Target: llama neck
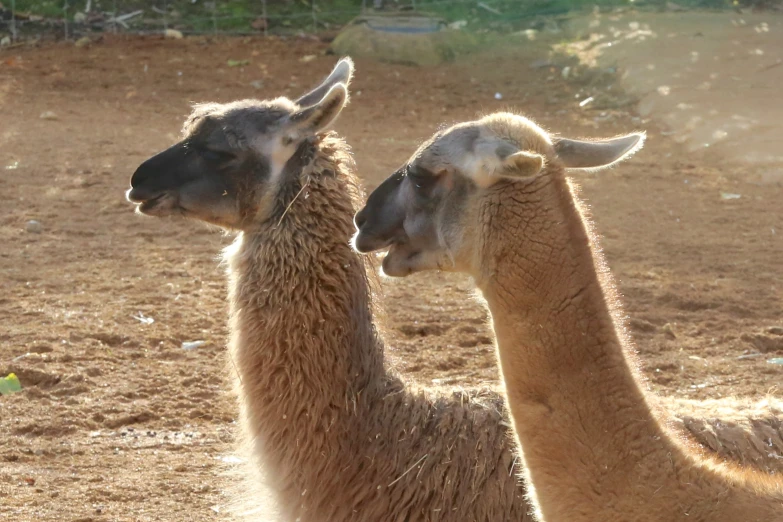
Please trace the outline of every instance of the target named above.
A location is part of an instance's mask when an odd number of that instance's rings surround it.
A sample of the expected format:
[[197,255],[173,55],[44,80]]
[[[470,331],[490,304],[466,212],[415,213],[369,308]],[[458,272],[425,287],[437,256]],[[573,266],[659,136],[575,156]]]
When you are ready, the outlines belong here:
[[[509,402],[526,463],[546,520],[560,520],[559,505],[601,506],[601,501],[583,498],[603,489],[597,482],[610,481],[617,492],[650,471],[639,463],[646,458],[673,463],[678,460],[679,449],[653,416],[631,368],[609,301],[612,286],[599,275],[602,270],[600,255],[593,248],[591,236],[563,173],[503,188],[492,196],[497,200],[483,207],[483,222],[488,224],[483,273],[490,275],[476,279],[492,314]],[[661,487],[668,479],[664,471],[658,476],[644,476],[645,489]],[[666,466],[659,464],[648,468],[663,471]]]
[[311,459],[321,455],[349,420],[358,398],[371,391],[383,373],[383,351],[374,327],[368,276],[363,260],[349,247],[353,226],[352,219],[359,192],[350,171],[352,164],[343,144],[335,138],[325,138],[307,159],[299,183],[289,183],[288,193],[281,196],[268,220],[242,233],[229,253],[230,295],[232,344],[231,357],[239,377],[240,394],[249,431],[261,445],[267,465],[276,466],[278,474],[295,476],[302,466],[312,467]]

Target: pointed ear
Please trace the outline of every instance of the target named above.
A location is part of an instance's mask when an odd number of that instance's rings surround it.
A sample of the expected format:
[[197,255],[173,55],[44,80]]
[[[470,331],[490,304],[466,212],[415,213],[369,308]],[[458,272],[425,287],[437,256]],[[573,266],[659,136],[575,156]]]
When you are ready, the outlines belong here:
[[544,157],[536,152],[521,150],[514,145],[502,140],[492,139],[476,145],[473,151],[475,155],[464,170],[472,173],[472,178],[479,186],[488,187],[503,178],[524,178],[537,175],[542,169],[544,165]]
[[323,98],[315,104],[309,107],[304,108],[292,114],[289,118],[290,131],[291,135],[301,137],[313,135],[323,130],[333,123],[349,100],[347,88],[343,83],[338,83],[330,88]]
[[636,133],[625,136],[611,139],[593,141],[587,141],[573,140],[562,138],[555,141],[554,148],[557,156],[563,163],[566,168],[581,169],[599,169],[607,167],[629,157],[642,148],[646,135],[645,133]]
[[301,107],[308,107],[314,105],[323,98],[330,88],[339,83],[341,83],[347,87],[350,83],[354,70],[354,64],[350,57],[343,57],[336,65],[328,77],[317,87],[308,93],[296,100],[297,105]]
[[498,173],[507,177],[529,177],[538,174],[544,166],[544,157],[534,152],[518,151],[506,157],[502,164],[502,172]]

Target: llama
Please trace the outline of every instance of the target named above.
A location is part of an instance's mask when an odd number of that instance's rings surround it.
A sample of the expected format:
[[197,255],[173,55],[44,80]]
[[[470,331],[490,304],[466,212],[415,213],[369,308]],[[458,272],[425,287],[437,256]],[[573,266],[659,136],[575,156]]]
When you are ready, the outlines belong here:
[[491,311],[501,369],[530,495],[540,518],[548,522],[641,521],[783,522],[783,482],[779,477],[737,468],[702,455],[671,432],[665,410],[654,410],[637,377],[610,276],[574,189],[565,174],[565,168],[596,169],[611,165],[635,153],[645,141],[643,133],[595,142],[551,138],[534,123],[516,114],[498,113],[442,131],[421,146],[404,167],[372,193],[365,208],[356,215],[356,249],[367,252],[390,247],[382,265],[387,275],[402,276],[427,269],[446,269],[470,273]]
[[127,198],[148,216],[182,216],[210,223],[238,234],[224,255],[228,265],[230,321],[230,358],[240,401],[240,425],[254,467],[261,470],[265,484],[241,495],[249,499],[264,490],[272,498],[278,520],[289,522],[464,521],[532,520],[524,489],[514,472],[516,459],[501,395],[483,389],[439,394],[409,386],[384,365],[384,344],[375,323],[371,281],[365,260],[352,250],[353,218],[361,197],[349,148],[336,134],[325,131],[346,105],[353,65],[344,58],[321,85],[295,102],[284,98],[197,106],[184,125],[184,140],[143,163],[133,175]]

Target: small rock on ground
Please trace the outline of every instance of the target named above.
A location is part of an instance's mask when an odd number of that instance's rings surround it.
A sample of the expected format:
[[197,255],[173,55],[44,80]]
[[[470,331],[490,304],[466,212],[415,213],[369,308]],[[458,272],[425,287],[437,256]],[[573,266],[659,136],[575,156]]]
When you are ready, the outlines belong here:
[[26,223],[26,231],[29,233],[41,233],[43,229],[41,223],[35,220],[31,220]]

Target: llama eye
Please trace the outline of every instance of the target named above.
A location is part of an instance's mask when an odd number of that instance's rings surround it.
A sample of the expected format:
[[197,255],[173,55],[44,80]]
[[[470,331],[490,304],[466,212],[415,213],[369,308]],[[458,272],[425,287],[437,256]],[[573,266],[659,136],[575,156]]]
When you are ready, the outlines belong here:
[[227,152],[205,149],[201,151],[201,155],[203,159],[209,162],[216,163],[227,161],[233,158],[232,154]]
[[408,165],[406,169],[406,176],[416,183],[420,182],[424,176],[421,176],[421,172],[411,165]]
[[424,190],[431,187],[436,179],[431,173],[417,169],[409,164],[406,170],[406,175],[415,186],[418,189]]

